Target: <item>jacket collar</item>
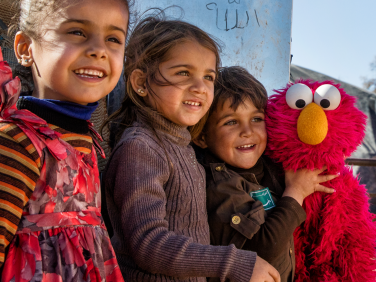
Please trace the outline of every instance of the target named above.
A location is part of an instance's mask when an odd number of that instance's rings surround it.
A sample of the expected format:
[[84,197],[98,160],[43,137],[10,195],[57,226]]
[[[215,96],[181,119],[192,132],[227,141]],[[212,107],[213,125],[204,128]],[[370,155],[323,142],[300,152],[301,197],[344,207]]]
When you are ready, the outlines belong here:
[[213,154],[207,149],[206,149],[204,153],[203,164],[204,167],[210,167],[214,180],[217,181],[223,180],[230,177],[230,170],[238,174],[247,180],[253,183],[260,184],[261,181],[264,175],[264,167],[262,157],[258,160],[255,166],[249,169],[243,169],[234,167],[227,164],[221,160]]

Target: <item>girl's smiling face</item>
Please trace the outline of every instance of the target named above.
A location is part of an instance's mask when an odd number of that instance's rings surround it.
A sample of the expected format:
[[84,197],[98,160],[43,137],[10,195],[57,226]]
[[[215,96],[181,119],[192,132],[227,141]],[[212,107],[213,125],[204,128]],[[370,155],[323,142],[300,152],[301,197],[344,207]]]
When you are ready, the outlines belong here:
[[[156,75],[159,81],[167,80],[172,85],[162,86],[152,82],[150,86],[154,93],[146,93],[145,100],[146,104],[156,110],[169,120],[181,126],[191,126],[196,124],[207,112],[213,100],[214,90],[214,82],[216,74],[216,56],[212,51],[204,47],[197,42],[191,40],[179,44],[172,48],[168,53],[168,60],[159,64],[159,71]],[[138,89],[134,86],[136,93]]]
[[[25,59],[31,58],[30,65],[32,66],[35,89],[33,95],[39,98],[59,100],[85,104],[97,101],[112,91],[120,77],[124,59],[124,52],[129,13],[125,4],[117,0],[83,0],[76,4],[70,6],[52,17],[48,17],[43,27],[41,40],[28,39],[21,33],[17,34],[15,44],[18,49],[19,57]],[[28,64],[23,61],[24,66]]]

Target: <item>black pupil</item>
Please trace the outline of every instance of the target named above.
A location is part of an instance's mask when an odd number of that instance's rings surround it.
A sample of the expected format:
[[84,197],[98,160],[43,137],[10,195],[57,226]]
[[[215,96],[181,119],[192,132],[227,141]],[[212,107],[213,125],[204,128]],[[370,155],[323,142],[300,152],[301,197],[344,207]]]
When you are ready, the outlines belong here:
[[320,101],[320,104],[322,108],[328,108],[330,105],[330,101],[326,99],[324,99]]
[[297,108],[304,108],[306,104],[306,102],[302,99],[298,99],[300,100],[297,100],[295,104]]

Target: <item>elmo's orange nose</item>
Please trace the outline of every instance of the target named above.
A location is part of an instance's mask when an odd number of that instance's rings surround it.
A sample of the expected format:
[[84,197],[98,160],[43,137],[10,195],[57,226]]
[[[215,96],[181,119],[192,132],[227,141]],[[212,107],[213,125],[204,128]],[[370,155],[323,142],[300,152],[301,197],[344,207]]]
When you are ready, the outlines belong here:
[[311,145],[316,145],[322,142],[325,138],[327,134],[328,130],[328,123],[325,112],[321,107],[314,103],[311,103],[305,107],[300,114],[298,119],[297,126],[297,130],[299,139],[304,143]]

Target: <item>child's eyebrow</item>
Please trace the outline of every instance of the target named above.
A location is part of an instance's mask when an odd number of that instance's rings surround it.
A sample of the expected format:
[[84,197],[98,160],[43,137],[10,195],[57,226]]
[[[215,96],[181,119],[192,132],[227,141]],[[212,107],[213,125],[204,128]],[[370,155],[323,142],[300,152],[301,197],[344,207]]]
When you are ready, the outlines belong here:
[[[178,64],[180,65],[175,65],[168,68],[168,69],[172,69],[182,67],[184,67],[188,69],[193,69],[195,68],[191,65],[187,64]],[[216,71],[212,69],[206,69],[205,71],[209,73],[215,73],[216,75]]]
[[216,124],[219,124],[222,120],[232,116],[235,114],[233,113],[228,113],[230,114],[226,114],[222,116],[217,120]]
[[[219,124],[222,120],[235,115],[235,112],[231,113],[225,114],[218,119],[216,123],[217,124]],[[264,111],[258,109],[254,111],[253,110],[252,114],[256,114],[260,113],[261,114],[265,114]]]
[[[68,19],[63,22],[62,23],[62,24],[73,23],[78,23],[86,25],[90,25],[94,24],[92,22],[88,20],[78,19]],[[108,28],[110,30],[116,30],[121,31],[126,37],[126,33],[125,30],[121,28],[114,25],[109,25]]]

